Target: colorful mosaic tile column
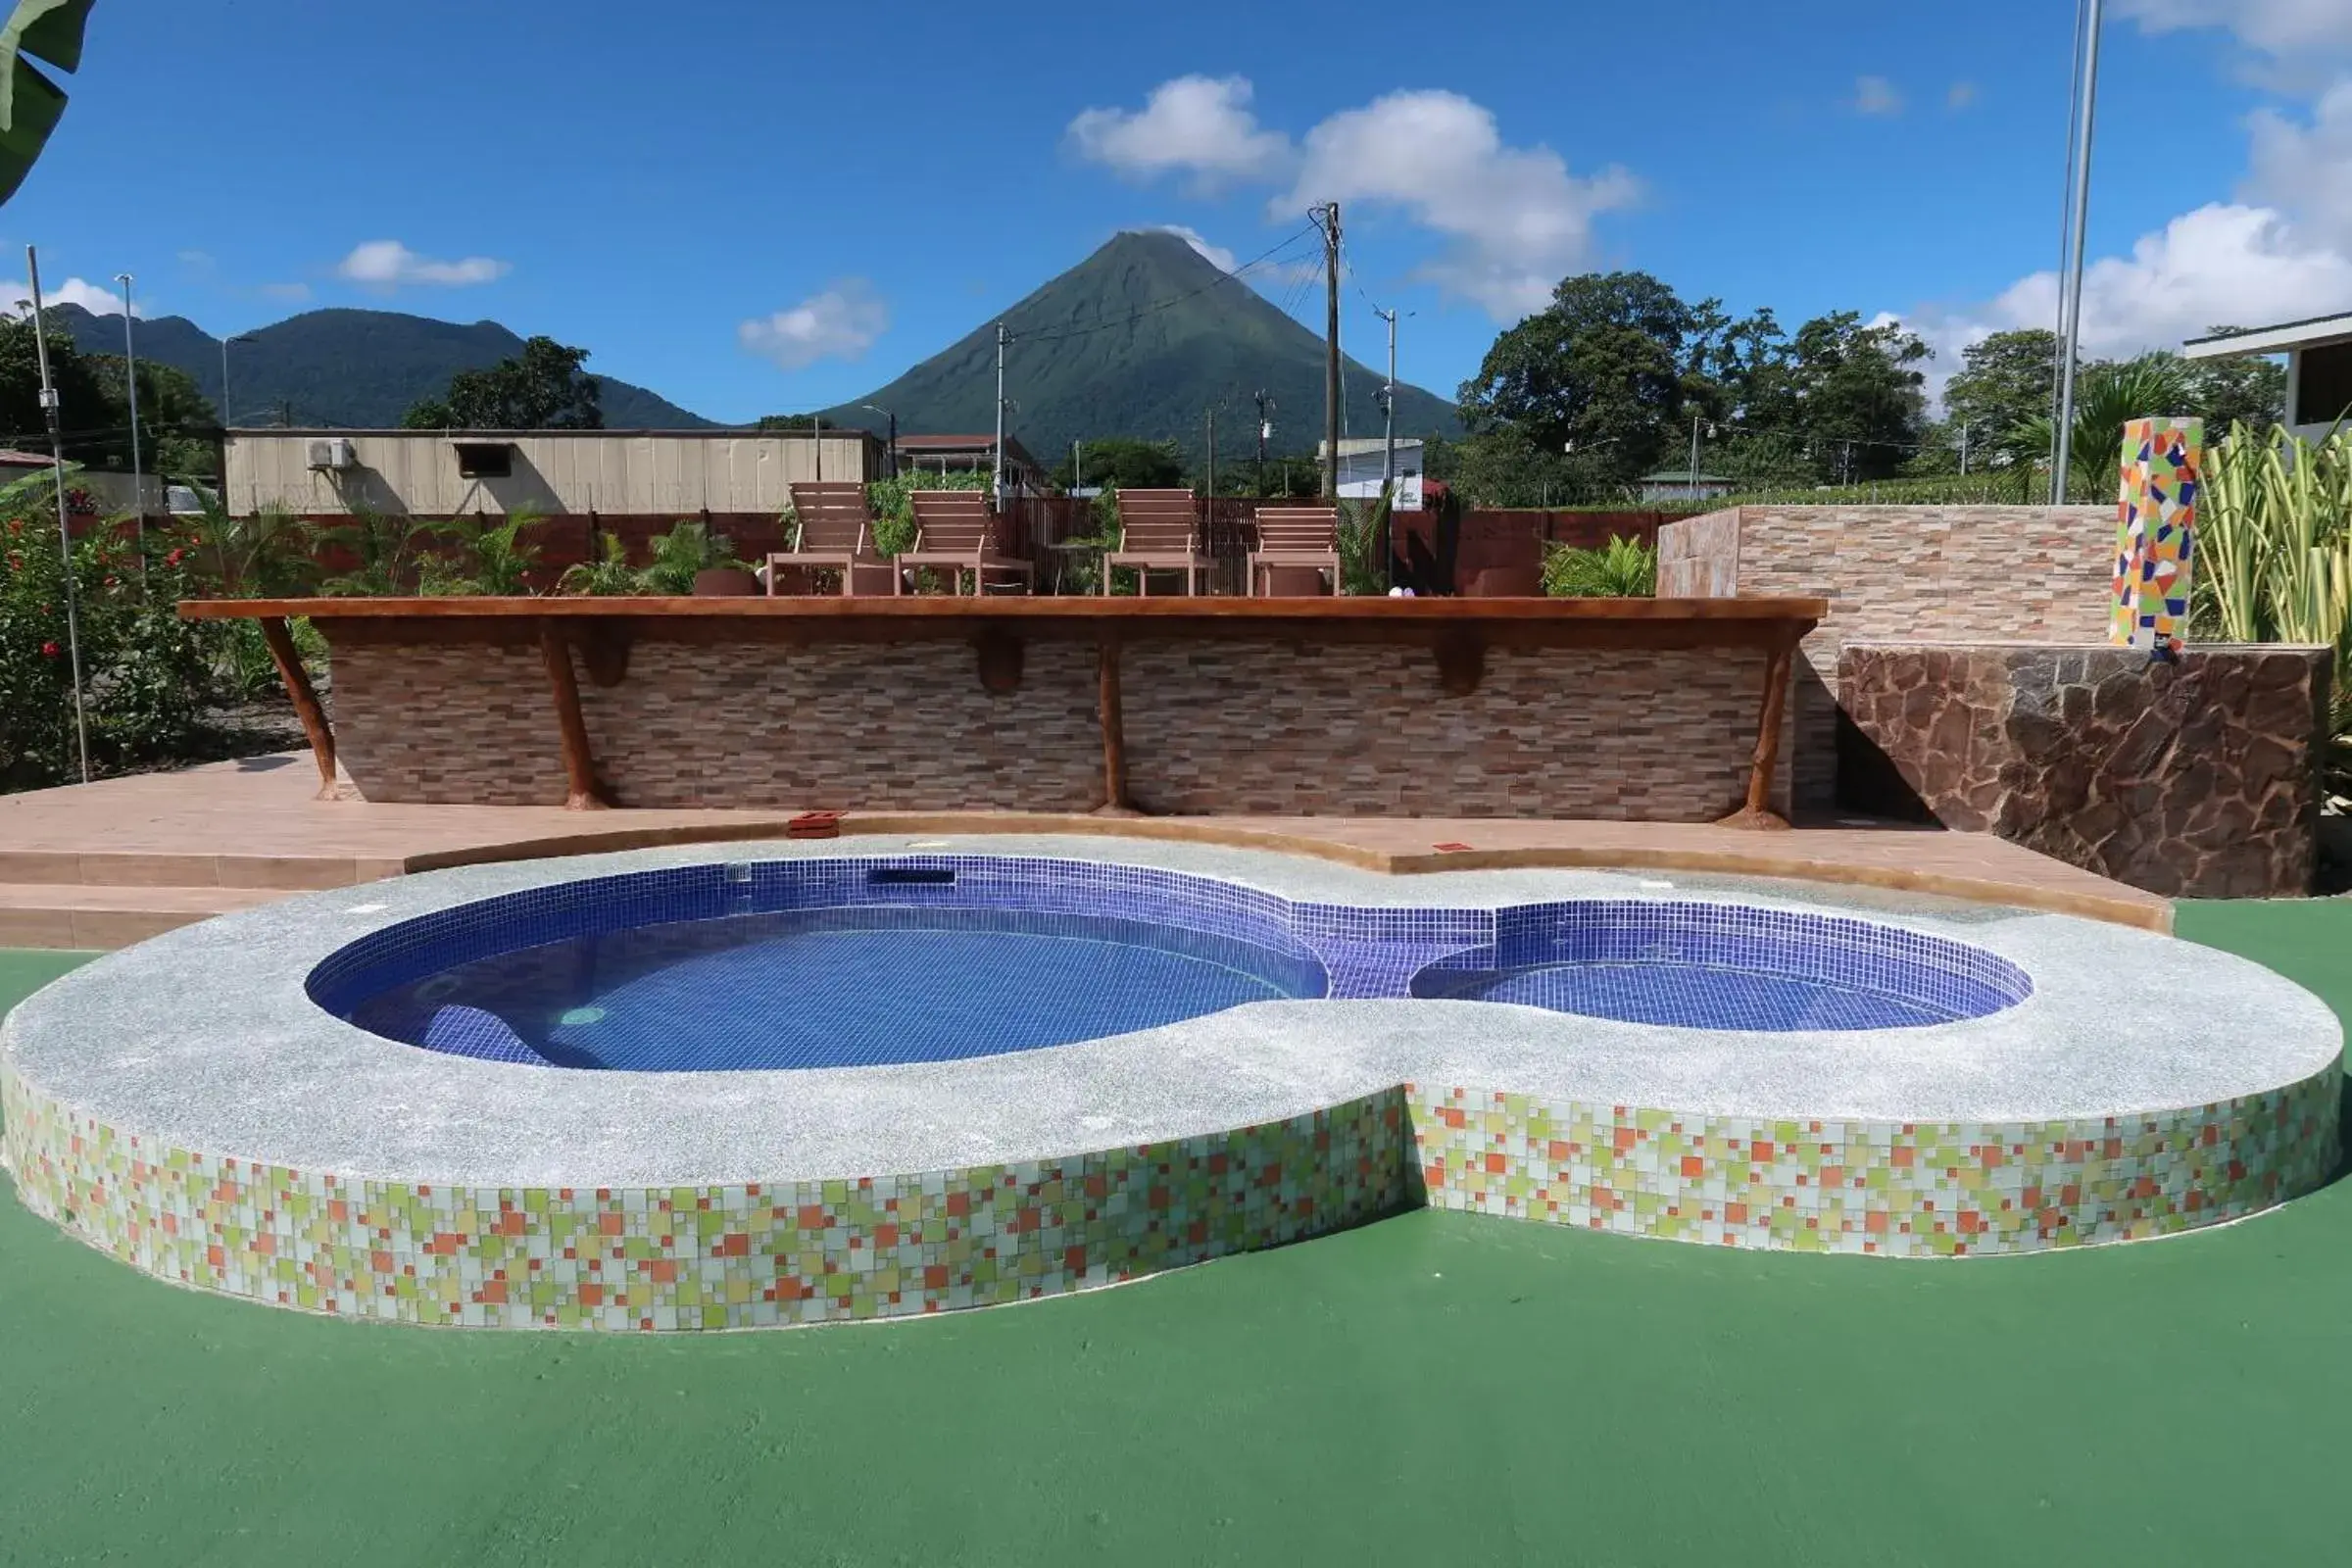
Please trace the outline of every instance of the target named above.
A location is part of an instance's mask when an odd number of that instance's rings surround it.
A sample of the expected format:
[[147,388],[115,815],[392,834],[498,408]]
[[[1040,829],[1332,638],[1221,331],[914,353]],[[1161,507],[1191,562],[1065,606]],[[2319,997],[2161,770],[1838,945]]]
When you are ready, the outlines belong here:
[[2111,611],[2110,642],[2167,656],[2178,651],[2187,626],[2193,559],[2194,514],[2201,468],[2203,432],[2202,419],[2146,417],[2131,421],[2124,426],[2116,564]]

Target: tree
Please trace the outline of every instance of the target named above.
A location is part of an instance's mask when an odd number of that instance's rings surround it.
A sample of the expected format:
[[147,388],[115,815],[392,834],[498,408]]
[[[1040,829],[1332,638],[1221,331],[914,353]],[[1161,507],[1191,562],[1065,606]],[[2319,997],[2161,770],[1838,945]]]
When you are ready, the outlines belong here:
[[1826,481],[1850,483],[1892,476],[1919,447],[1925,420],[1925,372],[1917,368],[1933,356],[1926,343],[1894,321],[1865,325],[1857,313],[1840,311],[1806,321],[1788,343],[1784,380],[1755,421],[1766,429],[1800,435],[1810,448],[1816,476]]
[[[179,479],[209,479],[216,476],[218,416],[214,406],[185,370],[151,359],[138,360],[138,412],[144,471]],[[103,461],[128,469],[130,457],[127,430],[129,416],[122,356],[99,353],[87,360],[108,399],[109,416],[99,423],[125,433],[112,440]]]
[[[2277,358],[2243,356],[2193,362],[2187,369],[2189,408],[2206,421],[2207,441],[2216,441],[2235,423],[2243,422],[2258,438],[2285,417],[2286,367]],[[2214,336],[2232,335],[2244,329],[2229,326],[2214,326],[2208,330]]]
[[812,414],[797,414],[793,415],[770,415],[760,417],[754,427],[760,430],[783,431],[817,429],[819,416]]
[[[2119,478],[2123,428],[2131,419],[2179,412],[2188,401],[2192,379],[2187,364],[2175,355],[2155,352],[2128,362],[2096,362],[2078,370],[2071,433],[2068,493],[2071,500],[2100,502],[2113,498]],[[2021,449],[2046,457],[2054,451],[2052,415],[2046,412],[2027,423],[2020,435]]]
[[1973,465],[1997,453],[2030,460],[2046,454],[2021,445],[2021,431],[2037,417],[2045,420],[2053,405],[2059,350],[2056,334],[2044,328],[1996,332],[1962,351],[1963,368],[1951,377],[1944,394],[1946,423],[1953,427],[1952,444],[1956,446],[1958,427],[1967,425]]
[[410,429],[596,429],[604,427],[597,381],[582,368],[589,352],[561,344],[543,335],[526,340],[522,353],[486,368],[458,371],[442,398],[422,400],[410,409],[401,422]]
[[[111,391],[98,361],[80,355],[67,329],[52,317],[44,325],[52,383],[59,395],[61,417],[67,430],[106,430],[123,419],[119,361],[113,374]],[[39,447],[45,443],[46,419],[39,402],[38,349],[29,313],[23,316],[0,316],[0,432],[14,445]],[[69,456],[81,458],[79,447],[70,443]]]
[[36,58],[60,73],[72,74],[78,69],[88,15],[95,0],[18,0],[4,27],[0,27],[0,73],[6,73],[5,90],[0,92],[0,204],[12,198],[33,166],[63,113],[67,96],[32,62]]
[[1567,455],[1573,445],[1598,472],[1620,481],[1654,466],[1690,399],[1691,342],[1708,324],[1666,284],[1645,272],[1572,275],[1557,286],[1550,306],[1498,335],[1473,379],[1462,384],[1457,395],[1470,444],[1509,431],[1519,450]]
[[1118,488],[1170,488],[1187,483],[1181,450],[1173,440],[1151,441],[1130,437],[1104,437],[1085,441],[1082,445],[1083,471],[1074,474],[1072,462],[1066,455],[1049,476],[1054,486],[1066,490],[1082,479],[1085,487],[1114,486]]

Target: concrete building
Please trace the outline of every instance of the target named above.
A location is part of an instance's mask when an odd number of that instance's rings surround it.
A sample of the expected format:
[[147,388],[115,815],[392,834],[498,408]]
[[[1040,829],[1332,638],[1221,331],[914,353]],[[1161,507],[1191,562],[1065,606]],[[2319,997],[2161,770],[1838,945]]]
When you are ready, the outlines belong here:
[[1638,481],[1641,500],[1645,504],[1666,501],[1713,500],[1732,494],[1737,489],[1738,481],[1730,477],[1684,469],[1668,469],[1642,475]]
[[[897,454],[902,470],[913,474],[991,470],[995,446],[993,434],[898,435]],[[1007,483],[1013,489],[1035,491],[1043,489],[1043,470],[1016,438],[1007,436],[1005,443]]]
[[[1380,495],[1387,464],[1387,445],[1385,437],[1345,438],[1339,443],[1338,493],[1342,498],[1375,501]],[[1424,445],[1420,439],[1400,437],[1395,441],[1395,511],[1418,511],[1424,509]],[[1318,441],[1316,451],[1318,466],[1326,460],[1329,443]]]
[[709,514],[715,517],[774,517],[790,504],[790,484],[821,479],[870,481],[882,474],[883,447],[873,435],[859,430],[556,430],[479,431],[282,429],[230,429],[222,439],[225,504],[239,515],[272,504],[312,517],[347,514],[358,509],[428,518],[530,509],[548,516],[668,519]]
[[2194,360],[2232,357],[2285,355],[2287,360],[2286,422],[2295,434],[2317,443],[2352,413],[2352,313],[2280,324],[2224,336],[2192,339],[2183,344],[2183,357]]

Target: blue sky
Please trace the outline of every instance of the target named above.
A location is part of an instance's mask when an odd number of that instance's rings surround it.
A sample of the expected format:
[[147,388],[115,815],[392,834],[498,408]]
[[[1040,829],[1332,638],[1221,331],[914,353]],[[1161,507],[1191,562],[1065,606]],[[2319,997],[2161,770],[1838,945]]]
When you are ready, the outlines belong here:
[[[84,302],[118,270],[136,273],[141,314],[184,314],[217,333],[334,303],[501,322],[591,348],[593,366],[723,420],[820,406],[872,389],[1128,227],[1178,224],[1244,260],[1298,231],[1310,199],[1343,198],[1355,282],[1345,309],[1351,350],[1371,354],[1379,330],[1365,296],[1405,311],[1403,375],[1448,394],[1549,279],[1584,268],[1638,267],[1740,310],[1770,304],[1788,324],[1830,308],[1902,315],[1953,359],[1972,335],[2047,318],[2065,140],[2068,0],[1983,0],[1964,9],[1862,0],[1695,0],[1638,7],[1574,0],[1444,11],[1362,0],[1350,4],[823,8],[705,0],[660,9],[591,0],[324,6],[293,0],[100,0],[66,120],[41,166],[0,216],[0,241],[40,244],[46,281]],[[2108,351],[2173,342],[2212,321],[2254,322],[2352,308],[2352,0],[2109,0],[2086,332]],[[1272,268],[1255,279],[1279,302],[1309,291]]]

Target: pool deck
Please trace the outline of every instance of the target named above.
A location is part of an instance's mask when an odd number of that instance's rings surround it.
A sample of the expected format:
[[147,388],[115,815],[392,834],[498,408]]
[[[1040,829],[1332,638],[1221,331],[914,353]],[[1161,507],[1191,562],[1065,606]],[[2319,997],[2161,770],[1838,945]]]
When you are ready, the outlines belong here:
[[[454,865],[700,842],[782,837],[793,812],[765,810],[634,809],[582,813],[552,807],[419,806],[319,799],[310,754],[294,753],[0,797],[0,946],[106,950],[285,896]],[[2073,914],[2163,932],[2172,928],[2171,903],[1993,837],[1873,823],[1807,825],[1772,834],[1702,824],[1403,817],[1102,817],[1059,813],[851,812],[842,817],[841,832],[963,836],[1012,832],[1109,835],[1284,851],[1396,875],[1436,870],[1617,867],[1785,878],[1919,893]]]

